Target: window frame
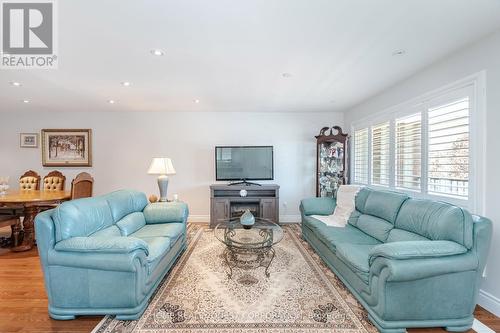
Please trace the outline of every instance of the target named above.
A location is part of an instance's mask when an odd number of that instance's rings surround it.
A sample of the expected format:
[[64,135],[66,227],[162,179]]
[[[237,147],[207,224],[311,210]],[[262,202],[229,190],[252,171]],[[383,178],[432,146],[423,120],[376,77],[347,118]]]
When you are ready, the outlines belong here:
[[[372,184],[372,171],[370,166],[368,172],[368,184],[359,184],[381,189],[393,189],[418,198],[427,198],[451,203],[469,209],[472,213],[484,214],[485,165],[485,123],[486,87],[485,72],[482,71],[407,101],[381,111],[352,123],[351,128],[352,133],[363,128],[367,128],[369,133],[368,160],[368,166],[372,165],[372,149],[371,145],[372,127],[388,121],[390,125],[390,187]],[[428,109],[433,106],[439,105],[456,97],[464,97],[469,95],[469,187],[468,198],[461,198],[445,195],[428,193]],[[421,119],[421,188],[418,190],[396,187],[396,158],[395,153],[396,137],[396,119],[407,117],[420,112]],[[355,152],[351,161],[353,168],[355,161]],[[352,143],[353,150],[355,145],[353,136]],[[358,185],[353,177],[353,183]]]

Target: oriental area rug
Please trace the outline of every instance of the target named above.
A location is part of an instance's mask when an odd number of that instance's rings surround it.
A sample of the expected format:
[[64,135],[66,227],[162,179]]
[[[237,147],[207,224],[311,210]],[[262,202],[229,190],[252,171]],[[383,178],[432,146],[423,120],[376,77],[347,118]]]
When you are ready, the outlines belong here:
[[270,333],[279,332],[295,333],[302,332],[378,332],[368,321],[366,312],[342,283],[323,263],[310,247],[300,237],[300,225],[285,225],[283,241],[275,245],[276,255],[269,269],[270,277],[265,277],[264,268],[244,269],[235,268],[229,279],[223,255],[225,245],[219,242],[207,225],[190,224],[188,230],[188,248],[158,288],[147,309],[138,321],[120,321],[111,316],[104,317],[92,333],[119,333],[208,332]]

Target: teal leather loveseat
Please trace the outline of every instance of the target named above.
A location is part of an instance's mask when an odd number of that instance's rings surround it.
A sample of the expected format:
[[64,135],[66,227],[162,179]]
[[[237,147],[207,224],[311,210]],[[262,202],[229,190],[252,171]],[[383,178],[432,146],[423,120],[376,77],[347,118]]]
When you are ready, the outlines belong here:
[[366,309],[370,320],[382,332],[405,332],[405,328],[420,327],[444,327],[449,331],[465,331],[471,328],[481,278],[490,245],[492,224],[488,219],[470,214],[464,209],[442,202],[409,198],[406,194],[362,188],[355,198],[355,209],[344,228],[328,226],[309,215],[331,215],[336,206],[335,199],[325,198],[306,199],[301,202],[302,224],[302,236],[344,283]]
[[120,190],[106,195],[65,202],[56,208],[38,214],[35,220],[36,239],[49,303],[49,314],[52,318],[62,320],[74,319],[76,315],[92,315],[115,314],[118,319],[127,320],[138,319],[144,311],[153,292],[186,246],[186,222],[188,215],[187,205],[183,203],[159,203],[149,204],[144,193],[128,190]]

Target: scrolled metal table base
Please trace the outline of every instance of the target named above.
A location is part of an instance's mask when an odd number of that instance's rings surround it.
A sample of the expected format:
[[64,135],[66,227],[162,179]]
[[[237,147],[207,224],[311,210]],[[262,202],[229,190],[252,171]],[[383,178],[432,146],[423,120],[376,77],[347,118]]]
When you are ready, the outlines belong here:
[[255,269],[260,267],[264,267],[266,277],[270,277],[269,268],[275,256],[275,250],[270,246],[255,248],[241,248],[229,246],[225,248],[223,256],[229,271],[227,274],[230,279],[232,278],[233,268],[239,268],[247,270],[250,269]]

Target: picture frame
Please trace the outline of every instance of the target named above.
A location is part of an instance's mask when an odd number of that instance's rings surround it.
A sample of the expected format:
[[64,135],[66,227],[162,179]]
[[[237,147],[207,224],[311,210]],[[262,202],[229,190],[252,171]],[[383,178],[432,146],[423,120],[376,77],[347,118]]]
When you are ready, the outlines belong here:
[[42,129],[41,133],[42,151],[42,165],[45,167],[92,167],[92,146],[91,129]]
[[39,137],[38,133],[20,133],[20,148],[38,148]]

